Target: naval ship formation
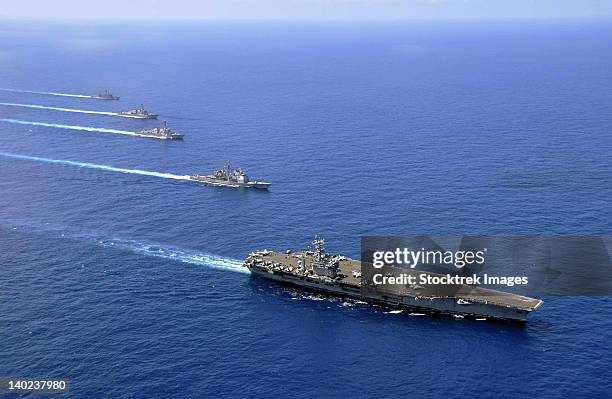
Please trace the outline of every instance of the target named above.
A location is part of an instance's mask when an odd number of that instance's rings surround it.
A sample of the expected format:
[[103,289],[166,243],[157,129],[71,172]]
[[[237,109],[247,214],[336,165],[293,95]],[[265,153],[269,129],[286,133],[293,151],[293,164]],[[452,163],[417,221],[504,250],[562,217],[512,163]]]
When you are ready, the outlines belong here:
[[[223,168],[216,171],[210,175],[200,175],[196,174],[189,176],[189,180],[200,183],[224,187],[241,188],[252,188],[266,190],[271,186],[271,183],[260,181],[252,181],[244,170],[239,168],[232,171],[230,164],[228,162]],[[169,140],[183,140],[184,134],[175,131],[168,127],[167,122],[164,121],[162,126],[133,132],[126,132],[136,136]],[[157,119],[159,115],[146,110],[142,104],[140,107],[129,111],[113,112],[102,112],[102,114],[138,119]],[[103,90],[105,91],[98,94],[87,96],[77,96],[88,98],[103,100],[120,100],[120,97],[113,94],[107,90]]]
[[[325,253],[323,240],[314,239],[315,251],[291,252],[276,252],[264,250],[251,253],[244,261],[243,265],[254,275],[278,282],[325,294],[344,297],[392,308],[408,309],[429,313],[452,314],[456,317],[490,318],[523,322],[531,312],[535,310],[542,304],[541,300],[504,292],[463,284],[457,284],[446,288],[412,285],[374,286],[367,267],[362,271],[362,262],[341,256]],[[216,171],[211,175],[189,175],[189,181],[225,187],[268,189],[272,183],[251,180],[245,171],[239,168],[233,171],[228,162],[223,168]],[[134,132],[139,136],[173,140],[183,139],[184,135],[173,131],[164,122],[162,127]],[[141,119],[156,119],[158,115],[147,111],[142,106],[134,110],[116,113],[116,115]],[[434,276],[443,276],[438,274],[410,269],[403,269],[385,266],[385,275],[413,274],[424,273]],[[102,100],[120,100],[105,89],[104,92],[90,97]]]
[[[212,175],[199,175],[197,174],[189,176],[189,180],[210,185],[237,188],[251,188],[267,190],[271,185],[271,183],[259,181],[252,181],[244,170],[239,168],[232,171],[231,166],[228,162],[222,169],[216,170]],[[175,132],[166,125],[168,124],[164,121],[162,126],[151,129],[143,130],[134,133],[139,136],[171,140],[183,140],[184,134]],[[120,116],[139,119],[156,119],[159,115],[145,110],[143,104],[138,108],[133,110],[116,113]],[[104,92],[91,97],[93,98],[107,100],[118,100],[120,99],[106,90]]]
[[[445,287],[399,285],[375,287],[362,276],[362,266],[360,261],[349,259],[345,257],[326,253],[324,249],[324,240],[314,239],[315,251],[295,252],[274,252],[265,250],[251,253],[245,260],[243,265],[254,275],[278,282],[329,295],[344,297],[392,308],[413,310],[431,314],[451,314],[459,318],[467,317],[479,319],[488,318],[511,321],[524,322],[529,314],[542,304],[541,300],[503,292],[462,284]],[[385,268],[386,273],[425,273],[435,276],[441,276],[433,273],[397,268]]]

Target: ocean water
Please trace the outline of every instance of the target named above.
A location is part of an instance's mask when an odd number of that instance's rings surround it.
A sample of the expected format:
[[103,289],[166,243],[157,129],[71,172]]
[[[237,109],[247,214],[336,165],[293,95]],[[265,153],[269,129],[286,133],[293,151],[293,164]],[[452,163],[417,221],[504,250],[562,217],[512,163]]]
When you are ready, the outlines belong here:
[[[391,314],[381,309],[321,297],[250,278],[239,263],[252,249],[304,249],[316,233],[326,238],[329,250],[358,258],[361,235],[610,235],[612,231],[612,46],[612,25],[608,19],[485,23],[285,23],[92,24],[3,21],[0,25],[0,88],[86,95],[109,89],[122,100],[107,102],[75,97],[0,91],[0,102],[104,112],[133,109],[142,103],[187,137],[181,143],[141,138],[95,130],[132,131],[154,127],[157,122],[28,107],[0,106],[0,376],[70,378],[70,397],[381,397],[607,397],[611,389],[612,299],[551,296],[523,328],[506,324]],[[252,177],[274,183],[269,193],[202,186],[171,177],[212,171],[228,160],[246,169]]]

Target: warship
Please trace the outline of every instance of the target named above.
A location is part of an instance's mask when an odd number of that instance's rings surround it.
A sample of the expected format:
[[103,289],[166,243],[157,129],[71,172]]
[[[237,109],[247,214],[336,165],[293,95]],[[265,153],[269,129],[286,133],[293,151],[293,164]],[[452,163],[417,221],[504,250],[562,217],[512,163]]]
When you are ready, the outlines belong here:
[[190,180],[207,184],[220,186],[237,188],[242,187],[248,188],[267,189],[271,186],[271,183],[255,181],[250,181],[248,176],[244,170],[239,168],[232,172],[230,163],[229,162],[221,169],[215,171],[213,175],[191,175]]
[[157,119],[158,115],[158,114],[151,113],[145,110],[142,104],[140,107],[134,110],[119,112],[118,111],[117,115],[125,117],[140,119]]
[[[265,250],[251,253],[244,261],[243,266],[249,269],[251,275],[316,292],[333,296],[347,297],[356,300],[393,309],[394,313],[404,309],[412,311],[414,315],[435,314],[448,314],[458,318],[470,318],[481,320],[489,318],[522,323],[526,321],[527,315],[538,308],[543,301],[518,295],[465,284],[460,284],[445,286],[422,286],[414,284],[374,286],[371,276],[372,267],[362,267],[362,262],[341,256],[328,254],[324,249],[325,240],[314,238],[314,251],[295,252],[276,252]],[[443,276],[439,274],[409,269],[385,266],[379,271],[386,276],[398,276],[403,273],[415,275],[423,273],[433,276]]]
[[115,96],[107,90],[106,90],[102,93],[101,93],[91,96],[91,98],[105,100],[118,100],[121,98],[117,96]]
[[136,134],[140,136],[151,137],[161,139],[183,139],[184,135],[173,131],[167,127],[167,123],[164,121],[162,127],[146,130],[136,132]]

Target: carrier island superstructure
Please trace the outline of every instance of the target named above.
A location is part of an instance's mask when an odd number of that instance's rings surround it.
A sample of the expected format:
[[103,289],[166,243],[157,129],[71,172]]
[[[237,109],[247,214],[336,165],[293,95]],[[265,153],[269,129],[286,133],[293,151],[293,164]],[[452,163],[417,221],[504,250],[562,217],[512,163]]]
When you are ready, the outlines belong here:
[[[362,265],[360,261],[326,253],[324,249],[324,239],[315,239],[314,243],[315,251],[291,252],[276,252],[265,250],[251,253],[244,261],[244,266],[249,269],[252,275],[317,292],[337,296],[346,297],[391,308],[403,309],[432,314],[451,314],[458,318],[466,317],[479,319],[488,318],[524,322],[528,315],[542,304],[541,300],[505,292],[469,285],[459,284],[442,287],[420,286],[416,284],[373,286],[371,279],[367,279],[362,274]],[[443,276],[439,274],[408,269],[386,266],[380,271],[389,277],[401,273],[416,274],[425,273],[432,276]]]

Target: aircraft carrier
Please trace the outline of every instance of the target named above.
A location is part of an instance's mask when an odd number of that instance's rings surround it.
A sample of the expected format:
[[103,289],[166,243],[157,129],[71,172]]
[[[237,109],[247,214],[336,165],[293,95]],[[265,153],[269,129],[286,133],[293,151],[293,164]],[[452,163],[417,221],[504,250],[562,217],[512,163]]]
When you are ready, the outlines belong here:
[[143,105],[140,106],[140,107],[134,110],[126,111],[122,112],[118,112],[117,115],[125,117],[140,119],[157,119],[158,115],[150,112],[144,109]]
[[101,93],[91,96],[91,98],[103,100],[118,100],[121,98],[117,96],[115,96],[107,90],[106,90],[102,93]]
[[169,140],[178,139],[183,139],[184,135],[180,133],[175,132],[168,128],[166,122],[164,122],[162,127],[146,130],[135,132],[140,136],[151,137],[161,139],[171,139]]
[[221,169],[215,171],[213,175],[191,175],[190,180],[207,184],[226,187],[239,188],[243,187],[245,188],[268,189],[272,183],[256,181],[251,181],[245,171],[239,168],[232,172],[230,163],[229,162]]
[[[315,251],[295,252],[274,252],[265,250],[251,253],[244,261],[244,266],[248,268],[252,275],[313,291],[336,296],[346,297],[394,309],[405,309],[422,314],[450,314],[457,318],[494,319],[518,322],[525,322],[528,315],[542,304],[541,300],[504,292],[462,284],[443,286],[394,285],[372,286],[372,280],[363,276],[361,262],[336,255],[327,254],[324,250],[324,240],[314,239]],[[385,266],[381,270],[386,276],[406,273],[415,275],[425,273],[434,276],[443,275],[423,271]]]

